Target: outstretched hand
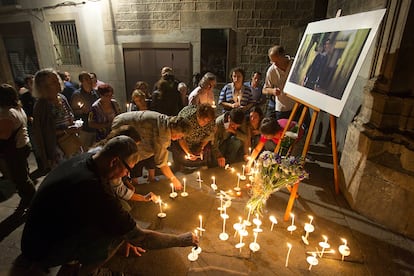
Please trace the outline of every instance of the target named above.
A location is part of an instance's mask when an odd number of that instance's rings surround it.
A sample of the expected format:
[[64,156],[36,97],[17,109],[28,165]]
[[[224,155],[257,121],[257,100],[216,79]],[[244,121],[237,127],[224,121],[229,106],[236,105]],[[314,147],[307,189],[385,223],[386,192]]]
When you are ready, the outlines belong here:
[[141,252],[142,253],[144,253],[147,251],[142,248],[138,246],[135,246],[127,242],[126,245],[126,249],[125,256],[128,257],[131,249],[133,253],[137,256],[142,256]]

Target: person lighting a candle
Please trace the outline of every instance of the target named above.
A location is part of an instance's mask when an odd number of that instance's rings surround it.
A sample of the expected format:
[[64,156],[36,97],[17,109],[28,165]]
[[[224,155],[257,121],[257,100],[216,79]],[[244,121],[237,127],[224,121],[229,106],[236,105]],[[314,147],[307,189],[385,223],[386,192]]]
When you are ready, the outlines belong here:
[[[30,275],[35,275],[51,267],[61,266],[58,273],[63,274],[74,270],[73,265],[77,266],[80,275],[95,275],[103,264],[111,258],[125,241],[139,247],[138,253],[142,254],[148,249],[158,249],[172,247],[198,246],[198,238],[190,232],[178,235],[163,233],[140,228],[130,214],[124,210],[111,189],[110,180],[124,177],[139,159],[139,149],[134,140],[126,136],[118,136],[109,140],[98,153],[83,153],[59,165],[45,177],[33,199],[30,206],[23,231],[21,244],[22,256],[28,262],[31,269]],[[67,264],[72,260],[77,260],[77,264]]]
[[[267,117],[262,120],[260,127],[260,132],[261,134],[259,142],[252,152],[247,163],[246,168],[246,173],[250,171],[251,168],[254,161],[260,153],[264,148],[266,143],[269,141],[273,144],[273,149],[277,145],[282,134],[283,130],[287,124],[288,119],[281,119],[277,120],[272,117]],[[292,121],[288,130],[297,133],[297,122]],[[294,143],[301,139],[304,133],[304,129],[302,126],[299,131],[298,137]],[[266,150],[270,150],[268,147],[266,144]],[[287,145],[288,149],[290,145]]]
[[181,182],[174,174],[168,165],[168,148],[172,141],[180,139],[186,135],[190,129],[190,125],[187,119],[176,116],[168,116],[157,112],[145,110],[147,111],[134,111],[120,114],[114,118],[112,128],[116,128],[122,125],[131,125],[137,130],[141,137],[141,142],[138,146],[139,150],[139,155],[138,162],[132,170],[131,177],[135,178],[141,176],[143,166],[147,166],[145,163],[153,157],[156,165],[170,182],[172,182],[176,190],[181,190],[182,186]]
[[230,111],[223,114],[216,118],[216,129],[214,141],[212,149],[215,158],[212,158],[212,162],[217,161],[217,165],[224,168],[227,163],[233,163],[243,161],[247,161],[248,153],[247,138],[245,126],[245,114],[241,108],[235,108]]
[[174,170],[177,171],[184,169],[187,167],[198,167],[208,165],[207,162],[211,159],[210,155],[211,151],[211,144],[214,139],[215,125],[215,110],[210,104],[201,104],[199,105],[192,105],[184,107],[179,113],[178,116],[187,119],[190,125],[190,130],[186,136],[176,141],[173,141],[170,150],[172,152],[174,163]]

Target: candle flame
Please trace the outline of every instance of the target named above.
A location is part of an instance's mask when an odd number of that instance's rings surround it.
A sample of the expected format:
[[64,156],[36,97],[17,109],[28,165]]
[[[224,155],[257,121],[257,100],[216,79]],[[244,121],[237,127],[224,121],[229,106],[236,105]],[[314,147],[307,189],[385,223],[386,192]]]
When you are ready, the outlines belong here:
[[292,248],[292,244],[291,243],[287,243],[287,246],[290,248]]

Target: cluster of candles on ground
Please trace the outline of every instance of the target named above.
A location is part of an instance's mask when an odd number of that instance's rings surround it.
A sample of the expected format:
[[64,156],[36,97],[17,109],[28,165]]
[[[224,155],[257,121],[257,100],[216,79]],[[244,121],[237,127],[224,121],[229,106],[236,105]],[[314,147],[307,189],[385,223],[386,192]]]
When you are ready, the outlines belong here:
[[[234,239],[238,237],[238,243],[234,246],[241,252],[245,245],[244,240],[249,234],[247,228],[253,224],[256,226],[252,228],[254,240],[249,244],[250,251],[255,252],[260,251],[260,246],[257,241],[259,234],[263,232],[262,223],[257,213],[250,223],[252,214],[251,209],[248,205],[247,217],[244,221],[240,215],[237,222],[233,224],[234,234]],[[220,216],[223,220],[222,231],[218,236],[220,240],[225,241],[229,239],[229,235],[226,231],[226,221],[230,218],[226,211],[231,205],[232,197],[226,192],[221,190],[216,194],[220,201],[220,206],[217,208],[220,212]],[[331,246],[328,242],[328,236],[322,235],[323,241],[318,243],[320,250],[317,246],[315,251],[308,251],[309,256],[305,259],[309,265],[308,269],[311,270],[312,267],[318,265],[319,262],[317,257],[322,258],[324,254],[334,254],[335,250],[331,249]],[[315,228],[312,223],[314,218],[309,215],[309,222],[304,225],[305,235],[301,236],[303,244],[309,245],[308,237],[310,233],[314,232]],[[243,164],[242,169],[242,174],[237,173],[237,184],[233,189],[238,197],[241,195],[240,181],[246,180],[245,171],[245,167]],[[343,244],[339,246],[338,250],[341,255],[342,262],[346,256],[350,256],[350,248],[348,247],[346,239],[341,238]],[[192,248],[187,258],[191,261],[196,261],[201,251],[201,247],[197,246]],[[196,236],[201,237],[204,231],[202,215],[199,215],[199,225],[194,232]],[[167,204],[162,201],[159,196],[158,202],[160,210],[157,217],[162,218],[166,217],[166,213],[162,210]],[[291,213],[291,222],[287,229],[291,234],[298,228],[295,224],[295,215]],[[286,255],[285,266],[288,267],[290,254],[292,250],[292,243],[287,243],[288,250]],[[274,225],[278,223],[276,217],[271,215],[268,220],[271,222],[270,231],[273,231]],[[186,190],[186,178],[183,178],[183,190],[180,195],[187,198],[188,194]],[[198,170],[196,180],[201,190],[203,179]],[[215,178],[213,175],[212,179],[211,188],[215,193],[218,189]],[[171,192],[169,196],[175,199],[179,194],[174,190],[174,186],[171,182]],[[234,173],[234,169],[226,165],[225,170],[229,169]],[[253,181],[252,176],[249,180]],[[249,188],[251,184],[246,186]],[[253,169],[253,174],[255,173]]]

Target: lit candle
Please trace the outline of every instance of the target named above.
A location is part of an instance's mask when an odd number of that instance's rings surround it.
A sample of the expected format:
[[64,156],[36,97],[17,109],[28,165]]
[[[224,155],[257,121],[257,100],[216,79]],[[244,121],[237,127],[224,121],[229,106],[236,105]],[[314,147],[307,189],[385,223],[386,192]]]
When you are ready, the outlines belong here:
[[248,206],[248,211],[249,209],[248,213],[246,221],[245,219],[245,223],[248,227],[249,226],[251,225],[250,221],[250,217],[252,208],[249,204]]
[[171,193],[174,193],[174,187],[173,183],[170,183],[171,189],[172,189]]
[[183,178],[183,184],[184,182],[183,187],[183,192],[186,192],[186,178]]
[[215,177],[216,176],[212,176],[213,184],[216,184]]
[[319,244],[322,248],[322,250],[320,254],[320,258],[322,258],[325,250],[326,249],[330,248],[330,246],[328,242],[326,241],[328,241],[328,237],[324,235],[321,236],[324,238],[324,241],[319,243]]
[[343,238],[341,238],[341,239],[344,244],[339,246],[339,251],[342,257],[342,261],[345,259],[343,258],[350,255],[350,249],[347,245],[347,240]]
[[197,180],[195,181],[199,182],[199,188],[201,189],[202,188],[202,184],[203,180],[201,178],[200,171],[198,171],[197,174]]
[[235,230],[234,236],[235,238],[239,230],[241,230],[243,226],[242,222],[242,218],[243,217],[239,216],[239,222],[234,224],[233,227]]
[[[251,155],[251,147],[249,147],[248,151],[249,149],[249,155]],[[250,159],[250,156],[249,157]]]
[[199,225],[200,229],[203,229],[202,224],[202,217],[200,214],[199,217],[200,227]]
[[226,214],[226,208],[224,208],[224,213],[220,215],[223,219],[222,233],[219,234],[219,239],[224,241],[228,239],[229,237],[229,235],[225,232],[226,220],[226,219],[230,217]]
[[309,215],[308,217],[310,220],[309,224],[312,225],[313,217],[314,216]]
[[293,213],[290,215],[292,219],[292,222],[290,226],[288,226],[287,230],[290,231],[291,235],[292,233],[292,232],[296,230],[297,227],[294,225],[294,217],[295,217]]
[[310,271],[312,267],[313,266],[318,265],[318,261],[316,257],[316,253],[312,253],[312,256],[307,257],[307,261],[310,265],[308,269]]
[[240,187],[240,173],[237,173],[237,177],[238,181],[237,179],[237,184],[235,188],[233,189],[236,191],[240,191],[241,190]]
[[271,231],[273,231],[274,224],[277,224],[278,223],[276,217],[272,215],[269,217],[269,218],[272,223],[271,226]]
[[160,213],[163,213],[162,208],[162,201],[160,197],[159,198],[159,202],[158,200],[159,203]]
[[289,243],[287,243],[288,248],[288,252],[286,257],[285,266],[286,267],[288,267],[288,263],[290,254],[292,247],[293,246]]

